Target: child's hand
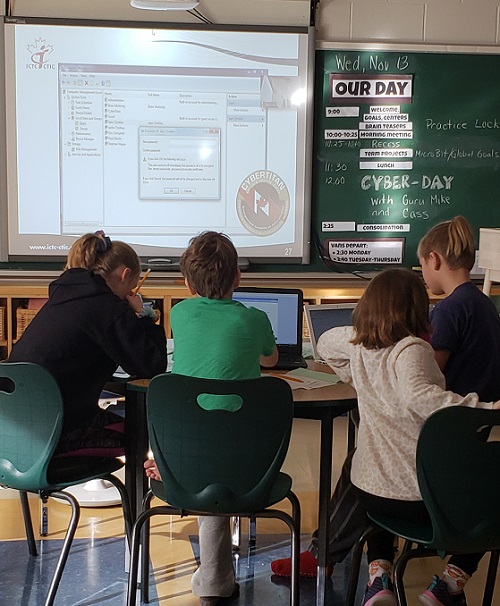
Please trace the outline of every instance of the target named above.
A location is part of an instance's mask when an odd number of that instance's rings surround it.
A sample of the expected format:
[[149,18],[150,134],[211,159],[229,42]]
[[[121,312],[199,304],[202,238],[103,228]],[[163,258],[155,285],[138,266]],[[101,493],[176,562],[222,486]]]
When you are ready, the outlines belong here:
[[154,459],[149,459],[144,462],[144,465],[146,476],[152,479],[157,481],[161,481],[161,476],[159,473]]
[[500,409],[500,400],[497,401],[493,403],[493,407],[491,408],[498,410]]
[[142,312],[143,308],[143,302],[142,298],[140,294],[135,295],[131,294],[130,294],[126,296],[127,302],[134,312],[138,314]]

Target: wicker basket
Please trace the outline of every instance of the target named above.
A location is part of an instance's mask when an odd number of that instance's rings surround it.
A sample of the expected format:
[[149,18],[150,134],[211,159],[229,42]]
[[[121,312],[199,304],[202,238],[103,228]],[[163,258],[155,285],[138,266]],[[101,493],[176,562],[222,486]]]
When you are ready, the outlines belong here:
[[4,341],[6,338],[5,320],[6,316],[6,307],[2,306],[0,306],[0,341]]
[[16,338],[19,339],[22,335],[24,331],[29,324],[37,313],[39,309],[27,309],[18,307],[16,311],[16,319],[17,331]]

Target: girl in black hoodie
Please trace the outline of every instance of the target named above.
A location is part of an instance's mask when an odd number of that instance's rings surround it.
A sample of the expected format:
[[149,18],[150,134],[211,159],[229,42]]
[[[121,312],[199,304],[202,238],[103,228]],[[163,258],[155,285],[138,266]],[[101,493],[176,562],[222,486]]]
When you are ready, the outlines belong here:
[[163,327],[156,325],[149,308],[143,308],[141,296],[132,296],[140,274],[140,262],[134,250],[124,242],[112,241],[101,232],[83,235],[73,245],[69,253],[64,273],[49,286],[49,299],[36,315],[12,350],[8,362],[33,362],[45,367],[53,376],[59,385],[64,405],[64,419],[62,435],[56,452],[60,454],[65,452],[111,456],[123,455],[123,418],[98,408],[98,399],[104,386],[119,365],[128,373],[143,378],[149,378],[166,370],[166,339]]

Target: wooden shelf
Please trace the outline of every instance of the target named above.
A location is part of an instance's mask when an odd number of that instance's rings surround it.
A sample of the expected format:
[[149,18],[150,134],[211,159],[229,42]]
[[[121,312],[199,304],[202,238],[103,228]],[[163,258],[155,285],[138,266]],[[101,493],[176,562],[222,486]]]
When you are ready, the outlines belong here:
[[[312,304],[339,302],[355,302],[361,297],[369,280],[354,276],[331,274],[311,274],[305,273],[283,274],[259,274],[243,273],[241,282],[241,286],[255,286],[293,288],[302,288],[305,302]],[[23,272],[5,271],[0,273],[0,306],[5,307],[5,331],[6,339],[0,341],[0,359],[6,358],[16,340],[16,309],[28,299],[48,297],[48,285],[60,274],[56,272]],[[150,274],[146,283],[141,289],[141,293],[145,299],[153,299],[161,313],[161,322],[165,329],[167,337],[171,337],[170,318],[170,310],[175,303],[191,296],[180,273],[169,273],[155,272]],[[492,295],[500,295],[500,285],[492,288]],[[431,296],[431,301],[436,303],[441,297]]]

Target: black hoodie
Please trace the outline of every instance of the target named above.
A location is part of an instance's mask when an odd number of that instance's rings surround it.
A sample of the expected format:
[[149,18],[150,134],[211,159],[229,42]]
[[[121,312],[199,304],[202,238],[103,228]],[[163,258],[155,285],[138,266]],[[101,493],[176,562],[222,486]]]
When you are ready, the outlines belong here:
[[8,362],[31,362],[39,364],[49,370],[59,384],[64,404],[63,434],[85,425],[98,411],[98,398],[105,383],[109,380],[118,365],[128,373],[143,378],[149,378],[166,370],[167,361],[165,331],[148,317],[138,318],[127,302],[113,293],[103,278],[84,269],[70,269],[49,285],[49,299],[36,315],[12,350]]

